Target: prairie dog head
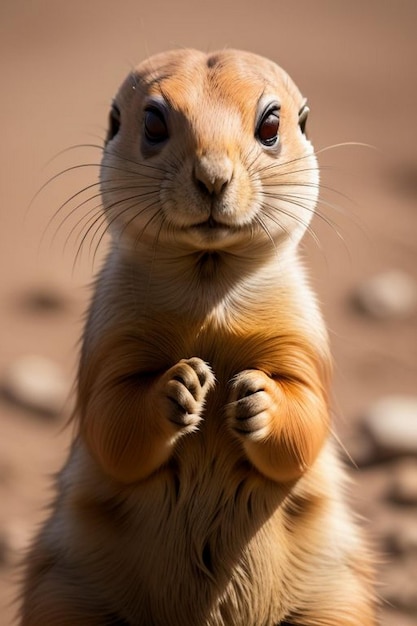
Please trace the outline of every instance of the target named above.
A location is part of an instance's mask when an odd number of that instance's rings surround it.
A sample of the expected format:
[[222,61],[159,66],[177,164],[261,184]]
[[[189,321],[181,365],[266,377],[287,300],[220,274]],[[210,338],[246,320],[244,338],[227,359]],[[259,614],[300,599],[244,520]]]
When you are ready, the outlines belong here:
[[101,184],[103,204],[114,240],[132,246],[164,245],[187,250],[245,252],[248,246],[275,250],[298,244],[312,217],[318,194],[318,169],[312,146],[303,132],[307,110],[304,99],[288,75],[272,61],[247,52],[228,50],[207,54],[193,50],[177,50],[154,56],[140,64],[125,80],[114,100],[101,171]]

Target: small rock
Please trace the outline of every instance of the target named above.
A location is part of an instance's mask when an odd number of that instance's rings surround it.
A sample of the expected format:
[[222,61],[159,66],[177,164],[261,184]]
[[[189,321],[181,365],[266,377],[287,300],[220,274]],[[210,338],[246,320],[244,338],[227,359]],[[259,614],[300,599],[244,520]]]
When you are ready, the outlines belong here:
[[357,287],[356,291],[353,295],[353,302],[356,308],[360,311],[375,319],[387,319],[404,318],[409,317],[417,311],[417,283],[411,276],[404,272],[397,270],[390,270],[372,277]]
[[68,302],[64,294],[53,287],[45,286],[40,286],[23,294],[20,300],[20,305],[22,308],[30,313],[38,314],[51,313],[58,313],[63,311],[68,308]]
[[349,465],[353,465],[355,467],[365,467],[374,463],[375,461],[375,447],[368,433],[364,433],[357,430],[346,442],[347,459],[350,461]]
[[416,621],[414,616],[389,608],[384,607],[384,611],[381,617],[380,626],[416,626]]
[[[394,503],[402,505],[417,505],[417,459],[408,459],[400,462],[393,468],[393,471],[388,489],[388,498]],[[416,524],[416,540],[417,538],[417,522]]]
[[47,415],[54,416],[61,412],[69,391],[69,386],[59,366],[51,360],[39,355],[25,355],[14,360],[4,372],[1,387],[4,395],[13,402],[37,412]]
[[0,530],[0,566],[5,566],[14,565],[20,563],[31,542],[31,535],[26,527],[25,527],[18,521]]
[[391,181],[393,182],[395,189],[410,197],[417,197],[417,168],[415,158],[409,162],[405,162],[391,171]]
[[376,452],[380,458],[397,456],[412,455],[417,454],[417,396],[410,396],[394,395],[381,398],[369,408],[363,419],[363,426],[371,438]]
[[401,563],[397,564],[393,564],[385,571],[384,580],[384,596],[393,606],[409,612],[415,612],[417,608],[416,579],[416,572],[414,567],[406,567]]
[[[396,529],[386,536],[385,541],[387,548],[391,553],[399,555],[408,559],[416,559],[417,553],[417,516],[413,523],[399,525]],[[416,570],[417,568],[417,561],[416,563]]]

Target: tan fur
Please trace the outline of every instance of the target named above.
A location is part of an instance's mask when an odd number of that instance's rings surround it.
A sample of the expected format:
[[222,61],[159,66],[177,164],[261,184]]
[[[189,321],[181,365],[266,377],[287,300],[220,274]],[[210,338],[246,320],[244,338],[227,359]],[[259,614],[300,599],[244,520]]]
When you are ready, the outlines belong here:
[[[52,512],[28,556],[21,624],[27,626],[128,624],[132,626],[275,626],[281,623],[303,626],[371,626],[375,624],[368,555],[344,499],[344,474],[331,443],[327,393],[330,367],[327,337],[321,316],[297,256],[297,245],[311,220],[318,194],[318,171],[313,149],[297,123],[303,98],[288,76],[272,62],[248,53],[230,50],[209,55],[185,49],[150,58],[128,77],[114,101],[120,111],[120,129],[110,137],[104,152],[101,177],[103,204],[113,238],[110,253],[98,279],[84,337],[78,380],[77,436],[58,482],[58,494]],[[255,137],[257,120],[272,99],[280,104],[279,142],[272,149]],[[170,137],[155,146],[144,137],[144,112],[149,104],[162,108]]]

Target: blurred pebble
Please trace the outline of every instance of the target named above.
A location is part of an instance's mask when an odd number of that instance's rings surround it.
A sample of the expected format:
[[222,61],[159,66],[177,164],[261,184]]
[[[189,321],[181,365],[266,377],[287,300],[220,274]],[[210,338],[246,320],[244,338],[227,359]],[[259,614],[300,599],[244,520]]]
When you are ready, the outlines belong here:
[[352,461],[353,466],[358,467],[365,467],[375,462],[375,455],[376,457],[375,447],[368,433],[359,432],[358,428],[346,442],[346,448],[348,459]]
[[[417,459],[407,459],[396,464],[390,477],[388,488],[388,498],[394,503],[402,505],[417,505]],[[417,518],[416,520],[416,548],[417,546]]]
[[386,569],[384,577],[384,598],[390,602],[394,606],[410,612],[415,612],[417,608],[416,577],[415,567],[405,567],[403,562],[399,562],[395,564],[390,564],[390,567]]
[[353,302],[357,309],[371,317],[377,319],[407,318],[416,312],[417,308],[417,284],[413,277],[404,272],[397,270],[390,270],[372,277],[358,286],[353,296]]
[[69,386],[60,367],[51,360],[39,355],[24,355],[12,361],[2,375],[1,387],[3,392],[9,400],[34,411],[50,416],[54,416],[61,412],[69,391]]
[[397,191],[402,191],[406,195],[413,197],[417,197],[417,168],[415,158],[411,161],[402,163],[392,171],[391,178]]
[[403,613],[392,609],[392,608],[387,609],[385,606],[384,614],[381,617],[380,626],[416,626],[416,622],[415,617]]
[[25,310],[30,313],[38,314],[62,312],[68,308],[68,300],[64,293],[56,288],[45,285],[33,288],[22,295],[20,299],[20,306]]
[[0,565],[5,566],[14,565],[20,563],[24,554],[30,545],[31,539],[31,535],[27,528],[24,527],[19,523],[10,524],[0,530]]
[[[385,541],[387,547],[389,551],[395,554],[406,557],[409,559],[417,556],[417,516],[412,522],[408,523],[403,522],[386,536]],[[416,563],[416,576],[417,574],[417,561]]]
[[363,419],[363,424],[372,441],[376,453],[381,457],[400,455],[417,455],[417,396],[408,396],[394,395],[381,398],[369,407]]

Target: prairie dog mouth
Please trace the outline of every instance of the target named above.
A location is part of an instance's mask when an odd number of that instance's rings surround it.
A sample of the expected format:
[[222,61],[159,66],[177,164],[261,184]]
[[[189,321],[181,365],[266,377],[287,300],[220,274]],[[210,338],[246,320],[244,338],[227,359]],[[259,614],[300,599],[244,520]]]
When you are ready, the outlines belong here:
[[229,244],[236,243],[236,237],[242,237],[242,228],[237,224],[232,224],[218,220],[211,216],[203,221],[192,224],[182,229],[186,238],[194,242],[199,247],[208,245],[210,249],[224,246]]
[[220,222],[211,216],[206,220],[198,223],[193,226],[194,228],[215,229],[222,229],[224,228],[229,229],[234,228],[234,227],[228,224],[221,222]]

